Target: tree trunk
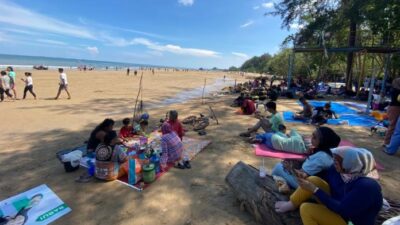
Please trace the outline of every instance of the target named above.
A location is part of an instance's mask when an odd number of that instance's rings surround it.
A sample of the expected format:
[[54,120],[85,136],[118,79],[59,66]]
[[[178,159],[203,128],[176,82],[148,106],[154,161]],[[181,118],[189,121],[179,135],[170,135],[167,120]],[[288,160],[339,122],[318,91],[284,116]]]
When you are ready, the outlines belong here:
[[[346,89],[348,90],[352,90],[352,68],[353,64],[354,54],[353,52],[349,52],[347,55],[346,75]],[[357,24],[353,21],[350,22],[349,38],[348,42],[349,44],[349,48],[351,48],[355,47],[356,40]]]
[[272,177],[267,175],[264,179],[259,177],[259,171],[253,167],[240,161],[234,166],[226,177],[226,181],[232,189],[237,198],[240,203],[240,208],[248,212],[255,217],[256,221],[262,224],[275,225],[301,225],[302,223],[298,211],[286,213],[283,214],[275,212],[275,202],[278,201],[288,200],[288,196],[283,195],[279,193]]

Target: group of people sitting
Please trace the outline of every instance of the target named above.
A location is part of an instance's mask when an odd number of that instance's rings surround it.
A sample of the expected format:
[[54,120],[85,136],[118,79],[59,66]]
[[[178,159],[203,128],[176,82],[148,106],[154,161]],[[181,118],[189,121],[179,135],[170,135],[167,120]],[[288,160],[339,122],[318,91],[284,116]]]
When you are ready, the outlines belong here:
[[[87,143],[87,153],[96,159],[94,177],[104,180],[114,180],[128,173],[128,156],[122,146],[126,145],[130,138],[144,136],[148,136],[149,115],[145,113],[135,120],[133,126],[129,118],[122,119],[122,126],[118,134],[114,129],[115,121],[108,118],[98,125],[91,133]],[[190,169],[191,165],[187,157],[184,156],[184,147],[182,142],[184,135],[184,130],[182,125],[178,118],[178,112],[174,110],[168,112],[168,119],[159,126],[159,130],[162,134],[160,142],[161,151],[160,158],[160,162],[161,170],[166,170],[169,164],[174,164],[176,168],[183,169]],[[77,182],[86,182],[92,177],[88,174],[85,174],[78,178]]]
[[[308,155],[304,160],[285,160],[274,167],[272,173],[274,179],[282,192],[287,193],[294,191],[290,196],[290,201],[279,201],[275,203],[275,210],[280,213],[291,211],[299,208],[303,224],[308,225],[324,224],[331,225],[346,225],[351,223],[355,225],[373,225],[382,206],[383,202],[381,187],[377,181],[378,174],[373,156],[367,149],[345,146],[340,148],[341,137],[331,128],[319,126],[312,132],[310,144],[306,139],[295,130],[291,130],[289,134],[286,134],[286,127],[283,122],[282,116],[276,111],[276,103],[271,101],[265,104],[265,108],[271,116],[263,116],[259,113],[255,113],[259,121],[247,131],[239,135],[243,137],[249,137],[251,142],[264,144],[270,149]],[[263,129],[264,133],[253,135],[259,128]],[[308,202],[313,198],[317,202]],[[325,110],[330,110],[325,105]]]
[[309,122],[315,125],[322,125],[328,122],[328,119],[337,119],[339,118],[333,110],[331,110],[331,104],[332,103],[328,102],[323,106],[319,106],[314,108],[307,100],[306,98],[302,97],[299,100],[303,107],[303,110],[299,112],[296,112],[294,116],[293,116],[295,120],[300,120],[304,121]]

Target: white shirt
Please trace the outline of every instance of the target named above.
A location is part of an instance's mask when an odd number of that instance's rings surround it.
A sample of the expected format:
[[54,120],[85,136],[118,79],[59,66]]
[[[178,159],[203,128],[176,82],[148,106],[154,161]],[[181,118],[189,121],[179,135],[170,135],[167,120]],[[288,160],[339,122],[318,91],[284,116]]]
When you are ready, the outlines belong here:
[[66,84],[64,85],[68,84],[67,77],[66,73],[61,73],[60,76],[60,84]]
[[27,76],[25,82],[26,86],[34,85],[33,84],[33,80],[31,76]]
[[10,89],[10,77],[7,75],[3,76],[2,77],[3,87],[5,90]]

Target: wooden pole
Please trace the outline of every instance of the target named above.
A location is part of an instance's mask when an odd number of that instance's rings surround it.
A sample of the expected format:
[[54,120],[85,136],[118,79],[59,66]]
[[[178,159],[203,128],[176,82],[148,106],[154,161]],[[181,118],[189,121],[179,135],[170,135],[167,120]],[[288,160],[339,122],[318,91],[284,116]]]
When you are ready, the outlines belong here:
[[370,84],[370,88],[368,97],[368,101],[366,109],[366,113],[369,113],[370,111],[370,107],[372,99],[372,94],[374,87],[375,83],[376,69],[375,63],[375,59],[373,56],[372,66],[372,70],[373,68]]
[[387,53],[385,63],[384,74],[384,78],[382,82],[381,91],[382,92],[386,93],[386,81],[388,76],[389,70],[388,72],[391,59],[391,55]]
[[137,96],[135,102],[133,117],[133,120],[135,120],[136,116],[137,106],[139,97],[141,92],[142,80],[143,76],[143,72],[142,72],[139,83],[139,88]]
[[206,79],[205,77],[204,84],[202,94],[202,104],[206,103],[204,101],[205,90],[206,84]]

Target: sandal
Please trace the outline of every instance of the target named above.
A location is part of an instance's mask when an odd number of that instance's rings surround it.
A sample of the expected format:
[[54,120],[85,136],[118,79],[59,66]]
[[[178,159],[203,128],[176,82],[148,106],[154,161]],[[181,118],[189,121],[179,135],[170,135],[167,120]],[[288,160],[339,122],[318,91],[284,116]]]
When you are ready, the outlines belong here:
[[190,161],[184,161],[184,165],[187,169],[191,169],[191,166]]
[[244,137],[249,137],[252,135],[248,133],[240,133],[239,136]]
[[75,179],[75,182],[80,183],[86,183],[92,180],[93,178],[94,177],[87,174],[83,174],[85,175],[82,175]]
[[185,165],[181,164],[182,163],[178,163],[173,167],[180,169],[185,169],[186,168]]

